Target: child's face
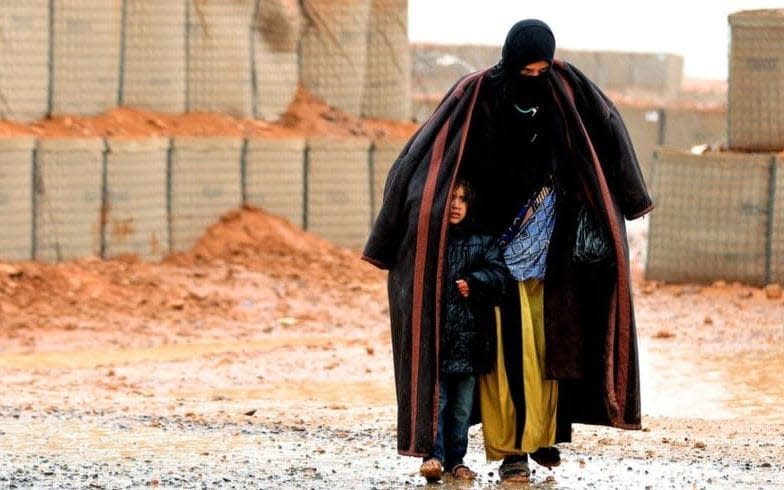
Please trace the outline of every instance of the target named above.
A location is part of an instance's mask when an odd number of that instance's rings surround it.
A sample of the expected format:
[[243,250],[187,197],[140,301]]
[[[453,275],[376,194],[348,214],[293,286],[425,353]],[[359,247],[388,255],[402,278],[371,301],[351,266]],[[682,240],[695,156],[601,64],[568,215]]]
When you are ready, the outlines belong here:
[[459,224],[466,216],[468,210],[468,206],[465,191],[462,185],[459,185],[453,189],[450,201],[449,214],[449,223],[453,225]]

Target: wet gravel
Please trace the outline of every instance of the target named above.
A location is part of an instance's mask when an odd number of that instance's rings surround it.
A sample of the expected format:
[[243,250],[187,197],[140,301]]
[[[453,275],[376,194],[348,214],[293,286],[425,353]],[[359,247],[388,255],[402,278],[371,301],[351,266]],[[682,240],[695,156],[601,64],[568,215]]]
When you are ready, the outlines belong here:
[[[201,413],[150,415],[102,410],[42,410],[0,405],[0,435],[6,444],[0,452],[0,488],[277,488],[304,488],[323,489],[346,488],[384,489],[401,488],[498,488],[497,463],[484,462],[479,429],[472,427],[468,463],[479,473],[476,481],[468,484],[447,479],[440,485],[428,485],[417,475],[418,461],[394,454],[393,412],[388,408],[329,408],[305,404],[300,407],[307,420],[272,409],[232,413],[231,404],[217,406],[194,405]],[[569,489],[574,488],[784,488],[784,431],[776,426],[737,426],[732,422],[681,421],[656,417],[644,431],[631,432],[576,425],[575,443],[563,445],[564,465],[551,471],[532,464],[532,483],[525,488]],[[189,410],[187,402],[180,410]],[[29,438],[38,428],[37,437]]]

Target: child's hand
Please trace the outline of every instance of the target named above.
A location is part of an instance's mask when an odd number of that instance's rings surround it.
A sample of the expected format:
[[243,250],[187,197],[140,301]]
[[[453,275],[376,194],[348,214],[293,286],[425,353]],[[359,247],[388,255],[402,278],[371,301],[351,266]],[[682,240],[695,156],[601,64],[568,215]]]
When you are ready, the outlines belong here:
[[465,298],[469,298],[469,287],[467,282],[464,279],[460,279],[456,281],[456,285],[460,294]]

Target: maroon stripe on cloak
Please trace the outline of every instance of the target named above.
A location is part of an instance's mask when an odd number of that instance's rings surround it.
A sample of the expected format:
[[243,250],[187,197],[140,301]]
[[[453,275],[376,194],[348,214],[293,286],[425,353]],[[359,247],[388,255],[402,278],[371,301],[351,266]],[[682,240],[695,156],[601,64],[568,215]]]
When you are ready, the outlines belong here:
[[440,130],[435,140],[421,201],[418,220],[413,280],[412,317],[412,358],[411,381],[411,428],[410,451],[415,452],[416,434],[416,422],[418,415],[418,381],[419,373],[423,292],[425,262],[428,246],[428,232],[430,225],[431,210],[434,197],[437,176],[443,159],[449,125],[448,120]]
[[[448,222],[448,208],[453,187],[462,161],[462,157],[467,139],[470,123],[483,78],[480,76],[477,81],[461,130],[461,139],[455,167],[451,176],[441,225],[436,276],[436,288],[435,292],[436,304],[436,312],[441,312],[441,291],[443,280],[444,253],[446,245],[446,234]],[[436,362],[436,385],[439,385],[438,370],[440,360],[440,315],[437,314],[435,322]],[[439,389],[435,389],[433,397],[433,433],[435,439],[438,425],[438,419]],[[456,89],[463,92],[465,83]],[[463,96],[462,92],[456,95]]]

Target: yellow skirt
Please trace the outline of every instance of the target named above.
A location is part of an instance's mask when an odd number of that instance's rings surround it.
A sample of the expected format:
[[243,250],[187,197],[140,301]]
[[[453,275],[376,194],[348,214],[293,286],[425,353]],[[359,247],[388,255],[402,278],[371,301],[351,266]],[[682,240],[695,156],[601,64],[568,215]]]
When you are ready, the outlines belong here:
[[515,448],[515,408],[509,390],[504,360],[504,352],[502,344],[500,310],[496,307],[497,357],[494,371],[480,377],[480,401],[486,456],[488,460],[500,460],[507,456],[535,452],[538,448],[552,446],[555,440],[558,388],[557,381],[544,380],[545,350],[543,296],[544,285],[542,280],[529,280],[519,283],[522,326],[523,377],[525,405],[525,421],[521,448]]

